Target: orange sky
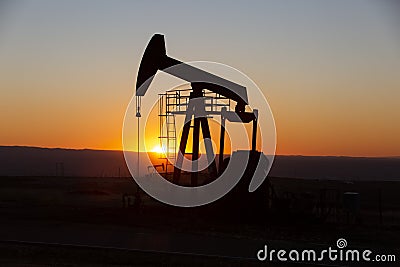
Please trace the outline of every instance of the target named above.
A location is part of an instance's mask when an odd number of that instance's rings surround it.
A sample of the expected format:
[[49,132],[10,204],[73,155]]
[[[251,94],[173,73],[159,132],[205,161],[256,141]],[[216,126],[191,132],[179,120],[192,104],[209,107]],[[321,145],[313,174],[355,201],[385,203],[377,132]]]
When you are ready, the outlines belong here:
[[[267,98],[274,115],[277,133],[277,154],[365,156],[400,156],[400,77],[400,36],[398,32],[398,5],[394,8],[366,1],[362,4],[336,2],[321,4],[309,1],[287,5],[279,3],[258,3],[251,6],[243,4],[216,4],[213,10],[208,10],[207,22],[189,10],[195,9],[206,12],[207,5],[180,6],[175,3],[163,4],[155,11],[151,5],[131,3],[91,5],[89,10],[84,3],[55,3],[43,1],[39,3],[22,3],[3,7],[0,19],[0,118],[0,145],[20,145],[50,147],[106,149],[118,150],[122,148],[122,126],[125,110],[134,92],[137,68],[145,46],[153,33],[162,32],[167,37],[168,52],[175,57],[184,60],[208,60],[228,64],[242,71],[255,81]],[[158,19],[143,25],[149,14]]]

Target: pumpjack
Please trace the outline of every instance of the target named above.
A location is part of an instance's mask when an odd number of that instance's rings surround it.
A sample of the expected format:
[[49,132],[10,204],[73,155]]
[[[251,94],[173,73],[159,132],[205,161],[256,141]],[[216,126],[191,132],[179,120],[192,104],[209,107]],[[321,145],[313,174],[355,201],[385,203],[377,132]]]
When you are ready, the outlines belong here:
[[[186,109],[184,112],[180,111],[172,111],[172,113],[185,115],[185,120],[179,144],[179,148],[174,166],[173,177],[172,182],[179,184],[182,171],[181,169],[188,141],[190,129],[193,128],[192,135],[193,144],[192,149],[192,170],[197,170],[197,159],[199,158],[200,132],[201,128],[205,146],[208,163],[208,182],[217,178],[223,171],[227,161],[224,157],[225,134],[226,121],[237,123],[252,123],[252,135],[250,157],[249,161],[260,158],[260,153],[256,150],[258,110],[246,111],[246,107],[249,103],[246,87],[210,73],[171,57],[167,55],[164,36],[160,34],[155,34],[151,39],[146,48],[142,58],[137,77],[136,88],[136,116],[141,117],[140,109],[141,99],[146,93],[157,71],[162,71],[179,78],[190,83],[189,95],[187,97],[188,101],[185,103]],[[211,115],[221,115],[219,143],[218,168],[216,162],[211,140],[210,128],[207,118]],[[215,94],[214,99],[226,99],[234,104],[234,110],[228,110],[226,106],[219,109],[206,109],[211,104],[207,104],[206,90]],[[197,186],[198,182],[198,171],[191,171],[191,186]]]

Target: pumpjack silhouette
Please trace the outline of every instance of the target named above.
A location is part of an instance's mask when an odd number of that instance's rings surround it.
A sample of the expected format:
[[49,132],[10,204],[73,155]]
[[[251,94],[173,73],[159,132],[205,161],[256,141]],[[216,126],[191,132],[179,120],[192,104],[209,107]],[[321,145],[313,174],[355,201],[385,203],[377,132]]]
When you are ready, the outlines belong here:
[[[233,206],[236,211],[247,212],[251,206],[259,207],[261,203],[268,205],[272,187],[267,179],[255,192],[249,193],[252,177],[258,168],[267,168],[269,163],[267,157],[261,152],[257,151],[257,132],[258,110],[246,111],[246,107],[249,103],[246,87],[192,66],[167,55],[164,36],[156,33],[151,39],[146,48],[141,61],[137,77],[136,88],[136,116],[141,117],[141,97],[145,96],[157,71],[162,71],[179,78],[190,83],[190,90],[174,90],[163,95],[165,111],[158,115],[165,121],[167,116],[185,115],[185,121],[179,143],[179,150],[174,155],[175,163],[171,181],[180,185],[182,173],[182,163],[184,159],[191,128],[193,141],[191,157],[192,163],[191,182],[190,186],[197,186],[200,171],[197,171],[199,154],[200,138],[200,129],[206,149],[206,154],[208,163],[206,179],[203,183],[210,183],[223,173],[231,158],[247,154],[248,163],[242,177],[236,187],[218,202]],[[251,149],[246,151],[234,151],[230,157],[224,157],[226,122],[247,124],[252,122]],[[211,141],[210,127],[208,120],[210,116],[221,116],[220,132],[219,139],[218,168]],[[170,159],[167,155],[166,164],[167,171]],[[165,138],[170,141],[169,137],[160,135],[160,139]],[[235,108],[229,109],[233,102]],[[184,110],[180,109],[183,104]],[[225,100],[224,104],[220,103]]]

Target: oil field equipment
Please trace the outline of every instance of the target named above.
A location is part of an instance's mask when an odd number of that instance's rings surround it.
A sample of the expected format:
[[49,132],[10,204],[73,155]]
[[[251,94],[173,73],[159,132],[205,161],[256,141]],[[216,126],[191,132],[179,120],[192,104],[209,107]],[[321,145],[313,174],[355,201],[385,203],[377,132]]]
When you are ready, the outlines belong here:
[[[174,160],[174,168],[172,180],[175,184],[180,184],[182,163],[186,153],[186,148],[191,128],[193,143],[191,157],[192,162],[191,185],[198,186],[197,160],[199,156],[200,134],[201,129],[208,162],[208,182],[216,179],[224,168],[225,121],[240,123],[253,123],[250,155],[260,155],[256,150],[257,122],[257,110],[249,111],[245,110],[248,103],[247,89],[243,86],[170,57],[166,53],[164,36],[156,33],[151,39],[144,52],[137,77],[136,88],[136,117],[141,117],[140,111],[141,97],[145,95],[158,69],[190,83],[190,88],[183,90],[172,90],[160,95],[159,104],[160,130],[160,138],[165,148],[164,158],[166,162],[165,172],[168,173],[168,166]],[[214,151],[212,144],[208,116],[221,115],[221,123],[219,141],[219,148],[218,169],[216,163]],[[175,115],[185,115],[185,120],[180,139],[178,152],[176,148],[178,140],[175,125]]]

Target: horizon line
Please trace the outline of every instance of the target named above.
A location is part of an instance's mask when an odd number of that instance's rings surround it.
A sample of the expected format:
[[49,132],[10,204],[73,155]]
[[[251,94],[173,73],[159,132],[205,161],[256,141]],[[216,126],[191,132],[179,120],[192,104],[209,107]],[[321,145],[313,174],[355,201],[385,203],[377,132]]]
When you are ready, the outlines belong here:
[[[122,150],[114,149],[108,149],[86,148],[76,148],[54,147],[44,147],[40,146],[22,145],[0,145],[0,148],[32,148],[39,149],[60,150],[89,151],[95,151],[116,152],[124,152],[123,148]],[[384,156],[366,156],[354,155],[348,156],[350,155],[312,155],[292,154],[275,154],[275,156],[283,156],[304,157],[337,157],[358,158],[400,158],[400,155]],[[144,151],[139,151],[139,153],[156,153],[158,152]],[[138,151],[131,150],[127,150],[127,152],[135,152],[137,153]]]

